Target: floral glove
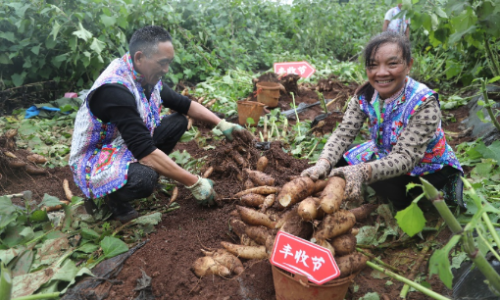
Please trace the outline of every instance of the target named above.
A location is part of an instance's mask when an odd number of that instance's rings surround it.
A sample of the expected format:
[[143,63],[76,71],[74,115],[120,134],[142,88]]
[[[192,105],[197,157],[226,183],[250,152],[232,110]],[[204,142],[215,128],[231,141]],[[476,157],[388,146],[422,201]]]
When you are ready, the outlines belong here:
[[214,128],[216,128],[222,132],[229,141],[231,141],[235,138],[239,138],[244,141],[244,142],[249,143],[254,139],[253,135],[243,127],[237,124],[231,123],[224,120],[221,120],[218,125]]
[[194,185],[185,187],[190,190],[193,195],[197,200],[198,204],[205,206],[215,205],[215,200],[216,194],[213,188],[213,181],[209,179],[203,178],[200,176],[198,176],[198,181]]
[[337,176],[345,178],[346,184],[344,194],[344,200],[362,201],[363,199],[361,189],[361,185],[369,180],[371,175],[371,168],[369,165],[362,163],[362,164],[337,168],[334,169],[330,172],[329,177]]
[[305,170],[301,173],[301,176],[305,176],[309,177],[313,180],[315,181],[319,179],[327,177],[327,176],[330,171],[331,167],[330,162],[323,158],[319,159],[315,165]]

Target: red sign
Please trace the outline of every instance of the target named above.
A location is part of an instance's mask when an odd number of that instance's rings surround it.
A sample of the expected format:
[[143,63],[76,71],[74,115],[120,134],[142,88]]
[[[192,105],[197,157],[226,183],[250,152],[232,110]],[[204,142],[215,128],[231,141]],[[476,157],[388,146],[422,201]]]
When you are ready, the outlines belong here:
[[312,282],[320,285],[337,277],[340,276],[340,271],[334,259],[332,254],[328,249],[315,244],[280,230],[277,235],[270,260],[271,264],[277,266],[294,274],[299,273],[307,277]]
[[287,75],[290,74],[296,74],[302,77],[303,78],[307,78],[311,76],[316,71],[314,67],[312,67],[309,63],[305,61],[300,61],[302,62],[290,62],[274,63],[274,72],[280,75],[283,74]]

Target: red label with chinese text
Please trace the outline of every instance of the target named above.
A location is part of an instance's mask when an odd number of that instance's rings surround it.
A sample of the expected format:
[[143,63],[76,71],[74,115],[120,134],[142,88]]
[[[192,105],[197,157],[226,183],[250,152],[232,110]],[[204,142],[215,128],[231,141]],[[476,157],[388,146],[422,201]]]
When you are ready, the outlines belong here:
[[309,63],[305,61],[300,61],[302,62],[290,62],[274,63],[274,72],[280,75],[296,74],[303,78],[307,78],[311,76],[316,71],[314,67],[312,67]]
[[274,265],[295,274],[298,273],[307,277],[312,282],[319,285],[331,280],[340,276],[340,271],[334,259],[332,254],[328,249],[315,244],[285,232],[279,231],[276,237],[270,262]]

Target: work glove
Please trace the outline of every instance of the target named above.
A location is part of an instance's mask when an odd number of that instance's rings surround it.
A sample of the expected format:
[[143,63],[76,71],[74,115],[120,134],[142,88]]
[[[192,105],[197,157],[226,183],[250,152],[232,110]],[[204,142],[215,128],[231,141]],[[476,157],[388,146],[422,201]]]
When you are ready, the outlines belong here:
[[243,127],[237,124],[232,123],[228,122],[223,119],[219,122],[215,128],[221,131],[224,135],[229,141],[233,141],[235,138],[239,138],[245,142],[245,143],[249,143],[253,141],[254,139],[253,135],[247,130]]
[[345,178],[346,184],[344,194],[344,199],[342,200],[362,201],[363,197],[361,189],[362,184],[366,182],[370,179],[371,173],[371,169],[369,165],[362,163],[363,164],[356,165],[337,168],[334,169],[330,172],[329,177],[337,176]]
[[198,181],[194,185],[185,187],[189,189],[200,205],[204,206],[208,206],[215,205],[215,200],[216,194],[213,188],[213,181],[209,179],[203,178],[200,176],[198,176]]
[[301,176],[305,176],[309,177],[313,180],[315,181],[319,179],[327,177],[330,171],[331,167],[331,166],[330,162],[323,158],[320,158],[314,166],[309,168],[305,170],[301,173]]

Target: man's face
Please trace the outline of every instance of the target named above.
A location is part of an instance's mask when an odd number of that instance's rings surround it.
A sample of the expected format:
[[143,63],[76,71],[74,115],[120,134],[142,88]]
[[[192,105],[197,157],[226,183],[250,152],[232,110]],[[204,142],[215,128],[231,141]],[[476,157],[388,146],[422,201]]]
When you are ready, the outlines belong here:
[[137,72],[138,72],[144,76],[143,86],[148,85],[153,85],[157,84],[160,79],[168,72],[169,66],[173,59],[175,54],[173,44],[169,41],[161,42],[158,44],[157,51],[148,57],[141,51],[137,51],[134,56],[134,66]]

